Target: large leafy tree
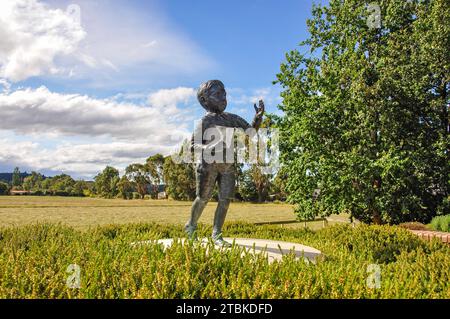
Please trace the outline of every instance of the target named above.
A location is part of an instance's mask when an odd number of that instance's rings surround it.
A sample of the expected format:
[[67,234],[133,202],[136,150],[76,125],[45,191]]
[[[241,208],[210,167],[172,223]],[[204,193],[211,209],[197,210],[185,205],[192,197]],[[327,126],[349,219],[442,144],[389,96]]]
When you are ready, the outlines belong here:
[[[246,171],[245,169],[239,179],[239,183],[237,189],[238,189],[238,193],[240,197],[243,201],[247,201],[254,202],[258,201],[260,196],[262,197],[262,195],[262,194],[258,192],[257,185],[256,187],[255,182],[251,169],[247,169]],[[255,165],[256,167],[253,169],[257,169],[259,168]]]
[[270,186],[270,191],[271,195],[274,200],[285,201],[287,197],[286,186],[286,181],[288,177],[288,176],[283,168],[281,168],[277,173],[273,179],[273,180]]
[[23,186],[24,190],[29,191],[37,191],[41,190],[44,177],[42,174],[36,172],[32,172],[30,176],[25,177],[23,181]]
[[89,193],[89,187],[88,183],[82,180],[76,181],[70,176],[66,174],[59,175],[49,178],[44,177],[41,173],[33,172],[29,176],[25,177],[23,181],[23,186],[24,190],[31,191],[36,194],[56,195],[65,196],[84,196]]
[[148,188],[151,184],[151,177],[148,166],[143,164],[136,163],[129,165],[126,169],[126,175],[129,181],[133,182],[136,188],[137,193],[140,195],[141,199],[144,199],[145,195],[148,194]]
[[165,158],[163,168],[164,178],[166,185],[166,191],[168,195],[172,198],[176,200],[192,200],[195,198],[196,184],[195,173],[193,165],[188,163],[182,163],[178,164],[174,162],[170,156]]
[[86,181],[82,180],[78,180],[73,184],[71,194],[69,195],[74,196],[83,197],[89,195],[91,190],[90,189],[89,185]]
[[76,183],[74,179],[70,176],[66,174],[63,174],[55,176],[48,180],[48,189],[47,189],[51,194],[56,195],[65,196],[69,196],[73,195],[74,187]]
[[163,184],[164,182],[164,156],[160,154],[156,154],[156,155],[151,156],[146,160],[146,164],[151,182],[152,186],[152,197],[156,198],[159,190],[159,185]]
[[[273,178],[273,174],[267,174],[263,169],[264,166],[267,165],[266,160],[269,158],[261,158],[259,155],[264,154],[265,157],[267,157],[267,149],[261,150],[260,147],[259,142],[256,148],[258,150],[258,156],[255,164],[251,164],[249,170],[249,174],[252,181],[247,181],[247,185],[253,183],[255,187],[257,194],[257,202],[262,203],[268,198],[271,185],[271,181]],[[274,125],[272,117],[269,116],[265,118],[261,125],[261,129],[271,129]],[[270,139],[265,147],[270,147]]]
[[16,187],[20,187],[22,184],[22,180],[20,170],[18,167],[16,167],[13,172],[12,177],[12,186]]
[[115,168],[108,166],[94,178],[95,184],[94,182],[96,192],[100,197],[109,198],[115,198],[118,194],[118,183],[120,179],[119,176],[119,171]]
[[126,199],[132,199],[135,186],[133,182],[129,181],[126,175],[123,175],[117,185],[119,194],[118,194],[121,198]]
[[[252,201],[256,200],[259,204],[263,202],[268,198],[270,186],[271,185],[270,180],[271,176],[264,174],[261,168],[262,164],[258,165],[259,164],[252,164],[248,170],[244,172],[243,179],[243,183],[241,189],[243,193],[242,195],[244,199],[246,198],[244,193],[250,193],[247,195],[247,199]],[[251,198],[249,196],[252,192],[253,186],[256,193],[256,198]]]
[[450,149],[449,119],[450,23],[450,0],[379,0],[381,24],[367,23],[374,18],[368,7],[371,1],[351,0],[330,0],[328,5],[314,7],[312,17],[308,22],[310,37],[302,43],[302,52],[295,50],[287,54],[277,79],[283,88],[283,103],[280,107],[284,114],[278,121],[281,132],[282,159],[288,178],[286,185],[290,201],[297,204],[296,212],[303,218],[310,218],[348,211],[354,217],[366,222],[391,223],[413,220],[427,222],[435,214],[448,212]]

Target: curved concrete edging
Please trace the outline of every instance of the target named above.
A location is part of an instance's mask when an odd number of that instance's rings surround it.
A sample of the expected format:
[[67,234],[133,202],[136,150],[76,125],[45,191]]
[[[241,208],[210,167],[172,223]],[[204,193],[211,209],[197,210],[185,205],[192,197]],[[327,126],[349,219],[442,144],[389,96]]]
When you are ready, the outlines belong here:
[[[269,262],[280,261],[284,255],[287,255],[291,253],[295,254],[297,260],[298,259],[302,258],[306,261],[315,263],[318,257],[322,255],[320,251],[314,248],[297,243],[262,239],[246,238],[224,238],[227,242],[232,243],[244,249],[246,253],[261,254],[265,254]],[[160,240],[155,240],[132,243],[132,245],[147,244],[159,244],[163,245],[165,250],[173,244],[174,239],[162,239]],[[207,247],[211,242],[211,240],[207,238],[203,238],[197,242],[203,247]],[[216,249],[231,249],[229,248],[215,246]],[[183,245],[186,239],[179,239]]]

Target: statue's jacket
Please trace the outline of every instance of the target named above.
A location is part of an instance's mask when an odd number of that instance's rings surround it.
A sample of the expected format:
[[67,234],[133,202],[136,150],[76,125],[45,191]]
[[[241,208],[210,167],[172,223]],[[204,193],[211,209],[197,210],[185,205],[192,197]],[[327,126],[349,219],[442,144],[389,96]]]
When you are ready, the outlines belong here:
[[[209,166],[214,165],[226,170],[232,167],[234,162],[232,163],[224,163],[216,162],[212,163],[206,159],[207,154],[212,154],[216,158],[223,158],[223,162],[226,162],[227,154],[225,153],[231,150],[225,146],[230,144],[233,138],[233,130],[229,129],[242,129],[243,132],[252,127],[245,119],[235,114],[225,112],[219,113],[208,112],[196,125],[191,141],[191,151],[195,152],[202,155],[200,160],[197,161],[197,171],[208,168]],[[222,146],[218,145],[222,143]]]

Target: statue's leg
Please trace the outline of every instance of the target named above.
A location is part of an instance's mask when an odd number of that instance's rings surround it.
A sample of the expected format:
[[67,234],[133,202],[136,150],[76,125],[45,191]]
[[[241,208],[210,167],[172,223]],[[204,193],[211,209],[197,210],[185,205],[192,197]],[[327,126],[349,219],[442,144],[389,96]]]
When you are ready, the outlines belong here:
[[212,238],[219,244],[224,245],[230,245],[223,241],[222,229],[228,210],[231,201],[234,197],[235,189],[235,180],[234,169],[230,169],[223,173],[218,175],[219,195],[219,200],[217,208],[215,213]]
[[217,171],[213,165],[203,166],[198,166],[196,173],[196,198],[193,203],[191,209],[191,216],[189,220],[185,226],[185,230],[189,237],[195,237],[194,233],[197,227],[198,221],[212,194],[215,184],[217,177]]

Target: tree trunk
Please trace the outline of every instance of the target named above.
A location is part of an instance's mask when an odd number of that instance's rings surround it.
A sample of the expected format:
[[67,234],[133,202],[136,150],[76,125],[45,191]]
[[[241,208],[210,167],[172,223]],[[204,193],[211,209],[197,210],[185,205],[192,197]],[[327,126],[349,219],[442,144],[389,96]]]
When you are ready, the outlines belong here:
[[373,212],[373,223],[376,225],[380,225],[382,224],[382,220],[379,212],[375,210]]
[[262,203],[263,201],[263,192],[259,190],[258,193],[258,203]]

